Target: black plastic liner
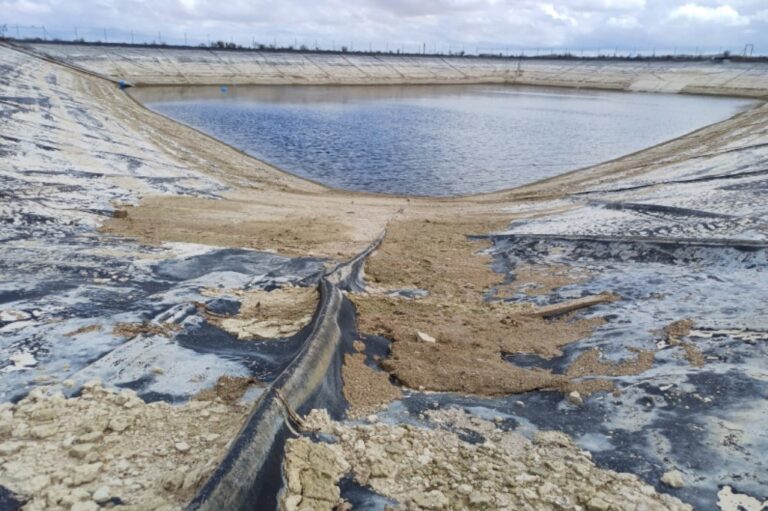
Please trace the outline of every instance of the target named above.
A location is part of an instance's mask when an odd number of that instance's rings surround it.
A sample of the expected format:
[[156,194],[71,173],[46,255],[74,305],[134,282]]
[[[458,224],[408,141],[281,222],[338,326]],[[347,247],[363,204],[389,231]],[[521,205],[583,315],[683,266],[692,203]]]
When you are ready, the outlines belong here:
[[25,499],[2,486],[0,486],[0,511],[17,511],[21,510],[26,501]]
[[320,301],[311,325],[312,330],[297,356],[261,397],[226,457],[189,506],[189,510],[234,510],[275,509],[282,484],[281,464],[285,443],[293,434],[288,425],[291,421],[287,408],[304,415],[314,408],[325,408],[334,419],[342,419],[347,406],[342,393],[341,371],[344,354],[352,351],[352,342],[356,337],[354,308],[335,286],[324,279],[319,283]]

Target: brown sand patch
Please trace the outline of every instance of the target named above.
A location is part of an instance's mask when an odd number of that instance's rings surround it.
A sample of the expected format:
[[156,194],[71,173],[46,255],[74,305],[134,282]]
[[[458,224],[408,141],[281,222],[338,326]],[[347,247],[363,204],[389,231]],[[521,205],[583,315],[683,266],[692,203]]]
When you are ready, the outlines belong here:
[[171,337],[173,333],[181,329],[180,325],[173,323],[166,323],[158,324],[146,322],[142,323],[117,323],[114,327],[112,333],[116,336],[131,338],[140,335],[161,335],[165,337]]
[[[381,365],[406,387],[425,390],[463,392],[486,395],[499,395],[543,389],[555,389],[567,392],[577,390],[585,395],[601,390],[611,390],[615,386],[605,379],[579,380],[588,376],[619,376],[639,374],[653,366],[654,352],[637,350],[635,358],[618,363],[602,362],[598,350],[590,350],[580,356],[569,368],[566,375],[557,375],[545,370],[520,368],[503,359],[502,354],[532,353],[548,359],[561,355],[561,347],[585,339],[604,322],[604,318],[574,319],[570,313],[551,321],[531,314],[537,310],[529,305],[510,305],[499,303],[480,304],[475,306],[438,304],[392,298],[356,296],[355,301],[360,312],[360,327],[362,331],[384,336],[393,340],[390,355]],[[427,333],[436,342],[423,342],[417,332]]]
[[247,205],[238,201],[228,201],[188,197],[153,196],[143,200],[140,207],[130,208],[126,216],[106,220],[101,228],[102,232],[134,237],[146,244],[159,244],[166,241],[185,242],[216,246],[232,246],[262,250],[277,250],[288,255],[306,255],[313,252],[317,245],[331,237],[336,237],[340,242],[349,241],[345,236],[345,230],[340,223],[308,215],[303,217],[268,220],[252,220],[243,214],[247,209]]
[[445,341],[433,344],[410,342],[394,342],[391,356],[382,362],[382,367],[393,374],[402,384],[412,389],[468,393],[486,395],[501,395],[557,387],[563,385],[566,381],[562,376],[554,375],[547,371],[520,368],[503,360],[498,350],[491,347],[469,346]]
[[[587,336],[605,320],[601,318],[574,320],[569,315],[553,320],[527,315],[536,309],[530,304],[481,303],[475,304],[439,304],[388,297],[357,295],[353,297],[358,309],[359,328],[364,332],[384,336],[393,340],[390,355],[381,365],[407,387],[441,391],[453,391],[492,395],[523,392],[543,388],[561,387],[567,379],[545,371],[519,368],[501,358],[503,353],[533,353],[548,358],[561,354],[560,348]],[[435,343],[419,341],[416,332],[423,332],[436,339]]]
[[655,352],[646,350],[630,349],[636,353],[635,358],[616,363],[603,361],[601,359],[601,352],[596,347],[583,353],[575,360],[571,364],[567,370],[566,375],[570,377],[597,376],[618,376],[637,375],[651,368],[654,362],[655,356]]
[[102,327],[98,324],[93,324],[91,325],[87,325],[65,334],[64,335],[68,337],[72,337],[88,333],[91,333],[101,331]]
[[663,332],[665,336],[665,340],[672,346],[678,346],[682,348],[686,360],[694,367],[698,368],[703,367],[706,363],[706,359],[700,349],[694,343],[680,340],[684,337],[689,336],[694,326],[693,320],[689,318],[675,321],[664,327]]
[[477,302],[485,290],[501,281],[502,276],[491,271],[489,267],[490,256],[475,253],[489,246],[488,241],[469,241],[466,234],[482,234],[501,226],[498,222],[482,221],[410,218],[392,222],[387,229],[387,235],[382,245],[366,262],[366,276],[373,285],[388,288],[407,287],[426,288],[430,293],[426,300],[453,302]]
[[351,408],[349,413],[350,417],[360,417],[377,410],[382,405],[403,397],[400,389],[390,383],[389,376],[386,372],[377,371],[365,365],[365,355],[359,354],[345,354],[342,371],[343,385],[343,393]]
[[278,252],[290,256],[314,256],[335,259],[347,259],[360,252],[377,237],[406,201],[398,198],[360,197],[339,192],[304,193],[275,190],[266,195],[247,188],[224,192],[220,199],[157,195],[146,196],[136,207],[126,208],[127,216],[120,218],[109,218],[102,225],[101,232],[136,238],[147,244],[158,244],[169,241],[196,243],[220,247],[235,247]]
[[224,375],[219,377],[213,388],[203,390],[197,393],[194,398],[199,401],[213,401],[218,398],[222,402],[231,404],[239,401],[251,386],[259,384],[253,377],[236,377]]
[[690,342],[683,342],[682,347],[684,351],[686,360],[694,367],[699,368],[703,367],[706,363],[706,359],[700,349],[694,344]]
[[228,294],[236,296],[242,301],[238,314],[231,316],[223,316],[204,311],[208,320],[241,340],[257,338],[267,338],[288,337],[295,334],[310,323],[318,300],[317,290],[313,287],[293,287],[287,286],[270,291],[256,290],[251,291],[208,289],[201,293],[207,296],[220,296]]
[[602,318],[594,318],[578,320],[570,319],[570,315],[556,320],[548,320],[522,316],[516,317],[510,316],[507,322],[508,329],[500,329],[499,346],[504,353],[533,353],[546,358],[551,358],[562,354],[560,348],[588,337],[594,330],[606,321]]
[[663,331],[669,341],[672,339],[677,340],[681,337],[688,336],[695,323],[691,319],[687,318],[681,320],[675,321],[664,327]]
[[[501,276],[490,270],[488,256],[476,254],[487,242],[471,242],[464,237],[467,232],[482,232],[491,228],[489,223],[459,223],[443,220],[397,221],[389,230],[382,246],[368,261],[365,272],[378,287],[424,287],[431,293],[423,300],[406,300],[378,295],[355,294],[351,296],[357,307],[359,331],[383,336],[393,340],[390,355],[381,365],[401,383],[415,389],[462,392],[486,395],[499,395],[543,389],[576,390],[585,394],[614,388],[613,383],[600,379],[574,381],[588,374],[556,375],[544,370],[520,368],[504,360],[503,354],[531,353],[547,358],[561,355],[561,347],[585,339],[604,322],[604,318],[574,319],[573,315],[578,309],[615,301],[617,297],[608,293],[538,308],[528,303],[488,302],[484,300],[485,292],[500,281]],[[533,289],[550,290],[587,277],[571,274],[564,268],[528,268],[524,285]],[[620,368],[605,364],[591,368],[604,369],[607,376],[633,370],[628,363]],[[638,368],[649,363],[644,354],[637,362]]]
[[[562,346],[581,340],[604,322],[602,318],[576,320],[567,312],[617,299],[610,294],[541,309],[527,303],[486,302],[485,293],[503,278],[490,269],[488,256],[477,253],[488,245],[487,241],[469,241],[465,234],[486,232],[497,226],[488,222],[409,218],[393,222],[381,247],[367,261],[366,274],[376,287],[418,287],[427,289],[430,295],[420,300],[408,300],[378,295],[356,294],[350,295],[357,308],[360,332],[385,336],[393,341],[390,355],[381,365],[399,381],[410,388],[495,395],[549,388],[565,388],[569,378],[546,371],[520,368],[502,359],[503,353],[531,353],[546,357],[558,356]],[[562,268],[548,272],[548,280],[541,284],[543,288],[573,281]],[[420,341],[418,332],[425,334],[422,339],[435,338],[435,343]],[[559,316],[550,321],[544,316]]]

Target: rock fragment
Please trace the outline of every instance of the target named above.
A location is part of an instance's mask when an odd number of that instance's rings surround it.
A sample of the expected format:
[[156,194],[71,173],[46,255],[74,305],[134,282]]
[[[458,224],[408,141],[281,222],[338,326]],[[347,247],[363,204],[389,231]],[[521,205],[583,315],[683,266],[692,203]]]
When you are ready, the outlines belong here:
[[416,337],[418,341],[429,343],[436,343],[436,339],[430,335],[426,333],[420,331],[416,331]]
[[685,486],[684,476],[680,471],[676,470],[671,470],[673,471],[668,471],[663,474],[660,481],[666,485],[673,488],[681,488]]
[[[690,506],[671,496],[660,493],[634,476],[601,469],[594,465],[589,454],[576,446],[567,435],[558,431],[538,432],[532,442],[519,433],[500,429],[492,422],[477,418],[457,409],[442,409],[424,413],[440,430],[410,425],[392,425],[382,421],[368,424],[348,425],[331,421],[326,411],[314,410],[303,420],[307,429],[335,436],[339,442],[332,444],[315,444],[303,437],[286,450],[284,473],[308,470],[314,472],[310,479],[322,478],[324,485],[331,485],[344,463],[357,483],[368,486],[381,495],[399,502],[407,509],[417,510],[426,509],[600,509],[605,510],[642,509],[690,511]],[[285,479],[291,483],[283,497],[284,509],[302,509],[307,502],[301,477],[295,473]],[[336,471],[318,470],[319,465],[305,462],[312,445],[334,451]],[[451,428],[474,432],[486,439],[481,444],[463,441]],[[301,452],[294,448],[301,444]]]
[[[78,397],[68,398],[38,387],[18,404],[0,404],[0,485],[16,494],[30,497],[25,509],[32,511],[47,509],[92,510],[109,505],[114,496],[119,496],[128,509],[174,510],[182,508],[226,451],[226,444],[240,428],[248,410],[244,405],[226,402],[194,401],[176,406],[161,402],[147,404],[132,391],[115,392],[102,388],[98,381],[87,382]],[[169,473],[168,467],[183,467],[177,481],[170,485],[164,476]],[[185,452],[177,451],[175,444],[188,446]],[[207,417],[200,411],[208,411]]]
[[107,503],[111,498],[111,494],[109,486],[100,486],[93,492],[92,497],[93,501],[101,505]]
[[582,397],[580,393],[577,391],[573,391],[568,394],[568,401],[577,406],[583,406],[584,402]]

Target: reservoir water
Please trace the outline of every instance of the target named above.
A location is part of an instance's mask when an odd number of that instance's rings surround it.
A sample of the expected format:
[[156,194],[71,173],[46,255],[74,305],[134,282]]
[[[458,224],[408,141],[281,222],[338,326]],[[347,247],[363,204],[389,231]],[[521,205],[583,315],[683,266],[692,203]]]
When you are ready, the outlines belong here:
[[494,85],[463,86],[294,86],[164,87],[136,89],[133,94],[149,108],[205,132],[283,170],[337,188],[361,191],[422,195],[459,195],[492,191],[522,185],[628,154],[727,118],[752,105],[750,100],[683,95],[649,94]]

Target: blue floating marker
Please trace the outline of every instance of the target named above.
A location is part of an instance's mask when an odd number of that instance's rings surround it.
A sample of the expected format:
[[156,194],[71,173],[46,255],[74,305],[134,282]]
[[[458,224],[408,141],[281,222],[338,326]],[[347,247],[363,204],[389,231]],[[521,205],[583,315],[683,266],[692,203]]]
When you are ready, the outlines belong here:
[[117,83],[119,83],[119,87],[121,90],[125,89],[129,87],[128,83],[124,80],[121,80]]
[[223,84],[220,88],[220,90],[222,94],[226,94],[228,91],[228,87],[224,85]]

